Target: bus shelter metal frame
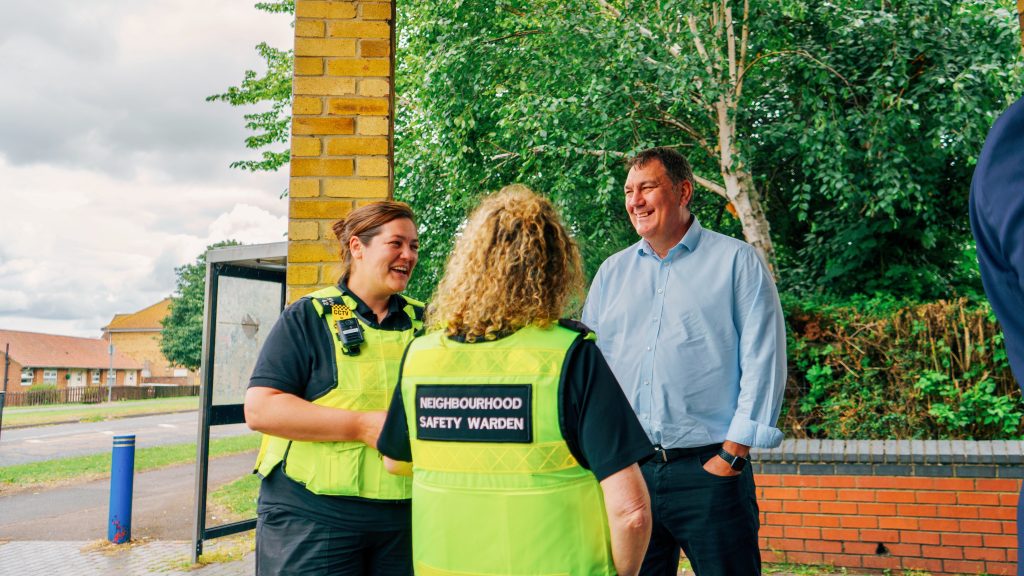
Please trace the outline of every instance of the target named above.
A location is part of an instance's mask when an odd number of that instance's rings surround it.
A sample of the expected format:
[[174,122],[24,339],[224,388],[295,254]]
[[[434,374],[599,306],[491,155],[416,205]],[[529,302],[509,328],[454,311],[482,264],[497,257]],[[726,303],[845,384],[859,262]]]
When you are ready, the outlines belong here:
[[236,424],[245,422],[242,403],[219,405],[213,405],[214,362],[220,278],[229,277],[276,283],[281,285],[280,311],[284,309],[286,292],[287,242],[269,244],[225,247],[207,251],[207,262],[202,351],[201,382],[194,499],[194,531],[191,562],[196,563],[202,554],[205,541],[254,529],[256,525],[256,518],[215,526],[206,526],[210,428],[214,426]]

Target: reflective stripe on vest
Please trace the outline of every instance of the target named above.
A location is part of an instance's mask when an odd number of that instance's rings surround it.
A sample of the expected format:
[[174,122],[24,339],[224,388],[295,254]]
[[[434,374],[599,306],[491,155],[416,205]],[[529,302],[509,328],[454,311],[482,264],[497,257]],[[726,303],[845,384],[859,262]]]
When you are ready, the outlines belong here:
[[[615,574],[603,496],[596,476],[576,463],[563,439],[558,419],[559,385],[567,353],[581,334],[557,326],[547,329],[528,327],[497,341],[466,344],[452,341],[435,331],[411,343],[402,368],[402,395],[409,427],[413,461],[413,546],[416,575],[447,576],[468,574],[497,575]],[[483,391],[488,386],[520,386],[529,385],[531,442],[527,443],[418,439],[417,391],[454,390],[461,385]],[[466,411],[457,426],[461,430],[468,420]]]
[[[408,478],[392,475],[385,471],[380,452],[360,442],[318,442],[296,441],[265,435],[255,470],[264,477],[283,461],[285,473],[315,494],[356,496],[373,499],[392,500],[411,498],[411,482]],[[387,410],[397,381],[400,362],[405,348],[422,325],[422,304],[410,298],[404,310],[413,322],[412,329],[400,331],[374,329],[356,315],[366,338],[358,355],[348,356],[343,354],[337,326],[329,306],[324,306],[323,300],[342,302],[354,311],[357,303],[350,296],[342,294],[337,287],[329,287],[306,296],[323,319],[334,345],[335,387],[311,402],[318,405],[357,411],[372,411]]]

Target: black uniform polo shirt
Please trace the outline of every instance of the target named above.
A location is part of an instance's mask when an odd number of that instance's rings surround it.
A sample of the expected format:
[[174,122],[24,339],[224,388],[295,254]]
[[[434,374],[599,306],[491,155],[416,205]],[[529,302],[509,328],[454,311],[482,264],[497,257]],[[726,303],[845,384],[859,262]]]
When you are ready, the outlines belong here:
[[[269,387],[310,400],[320,397],[336,385],[333,335],[308,298],[297,301],[287,308],[275,324],[261,350],[248,387]],[[279,466],[262,481],[258,509],[260,513],[273,508],[287,511],[322,524],[353,532],[407,530],[411,521],[409,500],[392,501],[367,499],[359,497],[316,495],[284,474]],[[374,329],[403,331],[412,328],[412,319],[403,311],[408,302],[398,294],[389,299],[387,316],[379,323],[375,322],[376,314],[357,296],[348,290],[344,283],[338,283],[339,290],[355,299],[357,312]]]
[[[592,471],[599,481],[637,462],[642,462],[654,455],[653,447],[596,343],[580,338],[568,351],[560,383],[560,430],[571,452],[581,466]],[[378,451],[396,461],[412,461],[409,431],[399,382],[393,397],[387,420],[378,441]]]

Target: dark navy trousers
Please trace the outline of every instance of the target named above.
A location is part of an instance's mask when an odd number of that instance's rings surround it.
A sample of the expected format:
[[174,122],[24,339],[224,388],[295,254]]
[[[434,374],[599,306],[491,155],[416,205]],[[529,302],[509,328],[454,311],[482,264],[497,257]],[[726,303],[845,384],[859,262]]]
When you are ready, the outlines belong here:
[[759,516],[753,474],[748,468],[737,476],[721,477],[710,474],[703,469],[704,463],[716,456],[718,446],[701,453],[684,456],[666,463],[656,457],[641,467],[651,498],[653,522],[652,538],[640,572],[641,576],[675,576],[678,571],[680,547],[685,553],[696,576],[745,576],[762,574],[758,542]]

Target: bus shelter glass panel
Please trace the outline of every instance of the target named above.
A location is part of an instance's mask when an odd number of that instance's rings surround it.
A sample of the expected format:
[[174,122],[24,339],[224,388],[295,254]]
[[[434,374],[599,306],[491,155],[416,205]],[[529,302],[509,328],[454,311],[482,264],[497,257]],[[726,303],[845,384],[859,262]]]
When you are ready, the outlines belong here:
[[217,406],[243,403],[248,382],[258,354],[281,310],[282,286],[276,283],[221,275],[218,292],[212,393],[212,405]]

